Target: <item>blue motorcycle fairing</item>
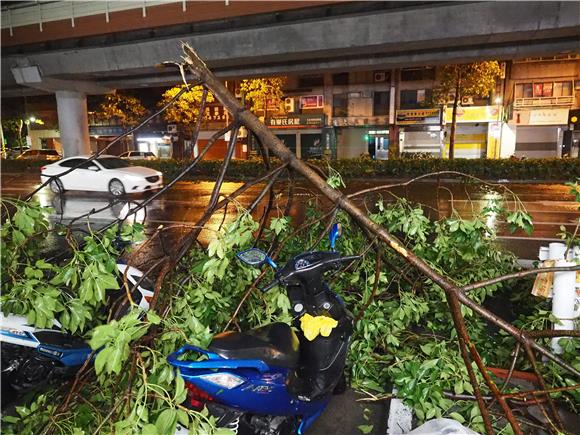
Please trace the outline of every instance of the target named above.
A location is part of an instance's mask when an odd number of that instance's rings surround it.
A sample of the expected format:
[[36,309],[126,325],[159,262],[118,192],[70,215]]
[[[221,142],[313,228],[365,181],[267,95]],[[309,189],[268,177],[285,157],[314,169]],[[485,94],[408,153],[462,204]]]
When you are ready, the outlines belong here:
[[[232,360],[225,359],[216,354],[194,346],[186,345],[168,357],[168,362],[179,369],[183,379],[201,389],[224,405],[249,413],[286,416],[304,416],[303,424],[308,423],[304,428],[308,427],[314,420],[310,418],[321,413],[329,401],[330,397],[326,396],[318,400],[304,401],[290,394],[285,386],[290,372],[288,368],[271,366],[260,360]],[[233,374],[244,379],[244,383],[230,390],[205,379],[201,375],[217,372]],[[188,350],[198,352],[207,356],[208,360],[200,361],[180,361],[176,358]]]
[[85,362],[93,350],[88,346],[85,348],[81,348],[67,349],[55,346],[47,345],[41,345],[37,347],[37,351],[43,355],[60,362],[67,367],[79,366],[85,363]]
[[4,329],[0,329],[0,334],[5,336],[8,337],[26,341],[33,343],[39,343],[39,342],[30,332],[26,331],[19,331],[19,333],[12,332],[8,330]]

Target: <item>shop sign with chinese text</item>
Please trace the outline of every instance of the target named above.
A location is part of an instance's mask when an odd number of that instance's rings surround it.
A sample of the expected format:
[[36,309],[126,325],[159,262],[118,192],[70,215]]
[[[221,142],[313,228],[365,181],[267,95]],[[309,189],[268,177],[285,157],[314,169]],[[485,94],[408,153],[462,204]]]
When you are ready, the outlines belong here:
[[440,124],[440,109],[409,109],[407,110],[396,110],[396,124],[401,125],[430,124]]
[[[488,122],[499,121],[501,106],[483,106],[457,107],[456,118],[456,123],[469,123]],[[445,119],[446,123],[452,123],[452,108],[448,107],[445,113]]]
[[287,128],[291,127],[298,128],[306,128],[310,127],[315,128],[322,128],[325,124],[325,118],[323,114],[315,114],[311,115],[301,114],[295,115],[277,116],[266,119],[266,125],[272,127],[283,127]]
[[513,116],[513,122],[517,125],[564,125],[568,123],[569,108],[560,108],[558,109],[546,109],[524,110],[515,110]]

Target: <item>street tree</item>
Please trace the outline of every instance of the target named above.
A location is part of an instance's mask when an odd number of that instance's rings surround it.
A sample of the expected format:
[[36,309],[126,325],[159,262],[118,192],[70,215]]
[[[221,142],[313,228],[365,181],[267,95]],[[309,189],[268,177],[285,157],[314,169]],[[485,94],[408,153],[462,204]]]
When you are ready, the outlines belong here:
[[147,113],[146,109],[138,98],[129,94],[114,91],[114,92],[106,95],[96,111],[95,115],[98,120],[111,122],[111,121],[117,122],[124,127],[131,127],[136,125],[143,117]]
[[[187,129],[193,134],[193,130],[199,114],[199,108],[203,93],[203,86],[194,86],[182,94],[179,99],[164,112],[163,117],[165,121],[172,123],[180,124]],[[158,103],[158,107],[163,107],[179,93],[185,85],[178,85],[167,90],[162,94],[162,98]],[[210,93],[208,93],[206,102],[214,102],[216,98]]]
[[[286,82],[286,77],[280,77],[243,79],[240,84],[240,90],[243,95],[244,102],[255,115],[261,117],[265,123],[268,113],[268,101],[273,106],[279,107],[282,103],[283,87]],[[251,143],[256,140],[259,142],[259,140],[251,134],[249,139]],[[252,149],[255,147],[251,145]]]
[[286,81],[286,77],[270,77],[268,78],[262,78],[244,79],[240,84],[240,89],[244,96],[246,102],[249,103],[250,110],[257,115],[263,115],[265,120],[268,113],[268,100],[274,106],[280,106],[282,102],[283,91],[282,89]]
[[25,135],[23,134],[23,130],[26,125],[26,134],[29,135],[30,127],[32,124],[44,125],[43,121],[32,116],[32,117],[25,118],[19,117],[6,119],[2,120],[0,127],[2,139],[2,154],[6,155],[7,151],[6,149],[4,137],[13,144],[11,147],[13,150],[15,143],[19,148],[22,155],[24,145],[27,144]]
[[434,100],[440,104],[446,104],[448,101],[453,100],[452,111],[452,118],[449,142],[449,158],[453,160],[454,156],[457,108],[463,96],[479,97],[483,98],[488,97],[495,87],[496,81],[500,74],[500,67],[498,61],[484,61],[465,64],[455,64],[443,66],[440,71],[439,83],[434,90]]

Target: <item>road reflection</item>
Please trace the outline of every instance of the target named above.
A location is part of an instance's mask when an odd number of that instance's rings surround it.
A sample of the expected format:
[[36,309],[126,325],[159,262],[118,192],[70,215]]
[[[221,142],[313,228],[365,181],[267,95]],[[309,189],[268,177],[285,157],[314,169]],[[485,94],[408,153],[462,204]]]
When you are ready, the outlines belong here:
[[[449,217],[455,214],[464,218],[470,218],[486,210],[485,220],[489,228],[497,232],[500,241],[522,258],[536,258],[538,246],[557,240],[561,225],[572,232],[580,215],[577,204],[569,193],[569,187],[562,184],[507,184],[517,198],[500,186],[485,186],[475,183],[443,182],[418,182],[405,187],[395,187],[386,192],[370,194],[355,200],[364,209],[372,210],[380,196],[387,202],[395,201],[398,196],[423,205],[431,218]],[[160,225],[173,228],[181,234],[198,221],[207,209],[215,183],[210,181],[198,182],[179,182],[171,189],[148,205],[145,219],[147,230],[151,235]],[[140,203],[150,197],[151,193],[128,197],[118,203],[106,194],[83,192],[67,192],[59,197],[54,195],[49,189],[43,189],[35,197],[43,206],[52,207],[51,221],[66,224],[79,216],[90,214],[88,218],[92,229],[98,229],[118,218],[129,200]],[[201,233],[200,239],[205,245],[214,235],[216,230],[235,219],[238,210],[245,210],[253,201],[265,185],[261,184],[250,188],[230,203],[226,210],[219,211],[205,224],[206,230]],[[305,182],[299,182],[296,186],[290,214],[295,224],[303,222],[309,200],[324,211],[332,205]],[[534,232],[530,237],[521,231],[511,234],[501,214],[495,209],[496,205],[512,211],[517,207],[524,207],[532,216],[534,223]],[[8,184],[3,176],[2,190],[4,195],[19,196],[31,191],[38,182],[30,177],[17,180],[10,179]],[[276,185],[276,197],[273,208],[274,217],[286,207],[288,185],[282,181]],[[376,180],[347,182],[346,194],[388,182]],[[223,183],[219,200],[233,194],[244,183],[227,181]],[[257,220],[261,217],[268,200],[266,195],[252,214]],[[86,216],[82,225],[87,226]],[[81,228],[80,220],[75,226]]]

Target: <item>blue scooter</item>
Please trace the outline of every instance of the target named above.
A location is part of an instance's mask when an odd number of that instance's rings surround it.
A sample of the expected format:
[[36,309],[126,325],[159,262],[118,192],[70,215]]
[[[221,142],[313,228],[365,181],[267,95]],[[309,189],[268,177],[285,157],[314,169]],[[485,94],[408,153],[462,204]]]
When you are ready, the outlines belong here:
[[[344,368],[353,324],[352,317],[337,294],[333,292],[323,280],[324,273],[332,269],[337,269],[359,258],[359,256],[342,256],[334,250],[335,242],[341,232],[340,224],[335,224],[330,233],[331,251],[306,252],[295,256],[280,270],[264,251],[254,248],[236,254],[242,262],[257,267],[266,263],[275,269],[275,280],[264,288],[263,293],[279,284],[286,289],[295,317],[294,321],[297,331],[285,323],[275,323],[245,332],[226,332],[215,336],[208,349],[186,345],[170,355],[167,362],[179,369],[188,390],[188,401],[191,408],[202,409],[205,405],[216,418],[220,427],[226,427],[239,434],[271,435],[304,433],[323,412],[333,393],[345,385]],[[322,319],[331,323],[332,329],[315,337],[301,330],[304,320],[313,318]],[[204,357],[194,361],[184,358],[192,353]]]

